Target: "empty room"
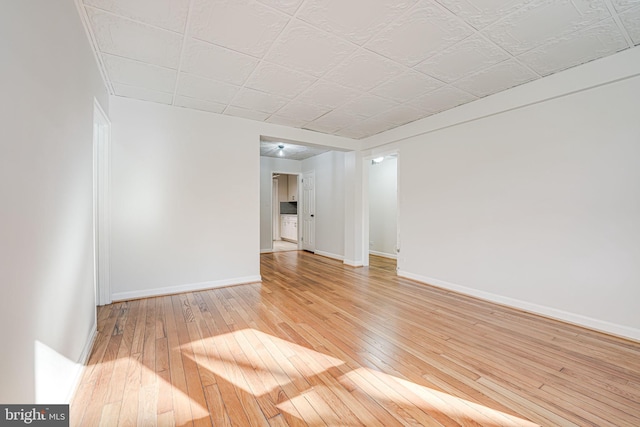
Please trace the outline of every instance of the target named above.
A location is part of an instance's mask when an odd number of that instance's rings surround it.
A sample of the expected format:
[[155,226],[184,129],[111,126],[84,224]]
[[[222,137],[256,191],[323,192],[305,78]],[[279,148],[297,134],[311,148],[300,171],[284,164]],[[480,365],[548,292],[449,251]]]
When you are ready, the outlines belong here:
[[639,426],[640,418],[640,1],[628,0],[15,0],[1,2],[0,37],[2,93],[0,159],[0,280],[1,286],[0,425],[38,425],[43,421],[75,426],[404,426]]

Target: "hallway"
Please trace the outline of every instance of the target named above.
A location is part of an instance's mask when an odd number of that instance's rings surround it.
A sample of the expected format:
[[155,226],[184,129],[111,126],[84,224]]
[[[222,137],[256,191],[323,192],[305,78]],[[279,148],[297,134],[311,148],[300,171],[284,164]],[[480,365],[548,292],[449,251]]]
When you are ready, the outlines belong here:
[[298,244],[296,243],[290,242],[283,240],[274,240],[273,243],[273,252],[277,252],[294,251],[298,250]]

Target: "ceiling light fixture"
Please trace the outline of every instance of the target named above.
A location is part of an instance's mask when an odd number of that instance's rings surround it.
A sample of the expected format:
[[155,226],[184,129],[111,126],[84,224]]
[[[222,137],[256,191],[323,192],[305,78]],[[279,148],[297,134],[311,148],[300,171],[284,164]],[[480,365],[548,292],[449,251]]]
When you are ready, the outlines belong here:
[[284,144],[278,144],[278,148],[279,150],[278,155],[280,156],[284,156],[284,151],[283,153],[284,146],[285,148]]
[[384,157],[377,157],[372,160],[372,164],[377,164],[381,163],[384,159]]

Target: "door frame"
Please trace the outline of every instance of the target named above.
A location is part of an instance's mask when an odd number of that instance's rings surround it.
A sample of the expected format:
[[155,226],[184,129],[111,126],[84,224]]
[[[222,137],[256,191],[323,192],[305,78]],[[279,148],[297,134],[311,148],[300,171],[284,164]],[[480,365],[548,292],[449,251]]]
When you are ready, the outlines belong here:
[[[272,214],[271,223],[271,251],[273,251],[274,222],[277,219],[274,216],[276,211],[279,212],[279,207],[273,205],[274,201],[275,200],[279,200],[274,197],[279,197],[278,189],[274,190],[273,182],[271,188],[271,216]],[[298,187],[297,185],[298,194],[296,203],[300,204],[300,198],[301,190],[300,186],[302,174],[301,172],[282,171],[276,170],[271,170],[270,174],[272,181],[274,180],[273,176],[274,174],[285,175],[295,175],[297,178]],[[299,251],[302,247],[301,243],[300,222],[301,216],[300,209],[300,205],[298,205],[297,215],[298,223],[298,236],[297,247]],[[280,218],[277,218],[278,224],[280,223]],[[279,204],[279,201],[275,202]],[[274,192],[276,193],[274,196]]]
[[94,255],[94,282],[96,306],[111,304],[110,259],[110,238],[111,218],[110,193],[111,179],[110,162],[111,140],[111,123],[107,115],[98,102],[94,97],[93,134],[93,207]]
[[313,222],[313,237],[314,235],[313,249],[305,249],[305,243],[303,234],[304,226],[304,219],[302,210],[298,208],[298,218],[302,220],[302,228],[300,225],[298,228],[300,248],[303,250],[306,250],[315,253],[316,249],[316,220],[315,213],[317,212],[316,205],[316,190],[315,169],[309,171],[303,172],[299,178],[299,195],[302,194],[302,197],[299,197],[304,207],[306,200],[302,200],[306,197],[304,191],[304,178],[308,175],[312,175],[314,180],[313,187],[313,202],[314,212],[312,215],[314,219]]
[[271,221],[271,250],[273,250],[273,242],[278,239],[275,238],[279,234],[279,223],[277,220],[277,216],[279,211],[276,204],[279,198],[279,178],[273,176],[277,173],[272,173],[271,176],[272,177],[271,212],[272,216]]

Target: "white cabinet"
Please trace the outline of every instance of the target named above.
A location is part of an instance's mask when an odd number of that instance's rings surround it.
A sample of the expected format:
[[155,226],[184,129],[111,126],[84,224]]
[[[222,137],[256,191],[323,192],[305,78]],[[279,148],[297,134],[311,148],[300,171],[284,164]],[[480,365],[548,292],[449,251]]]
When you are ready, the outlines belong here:
[[296,175],[288,175],[288,195],[287,200],[290,201],[297,201],[298,199],[298,176]]
[[297,215],[281,215],[281,225],[280,230],[282,239],[290,241],[297,242],[298,238],[297,225]]

